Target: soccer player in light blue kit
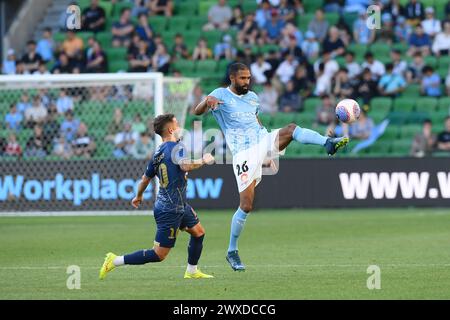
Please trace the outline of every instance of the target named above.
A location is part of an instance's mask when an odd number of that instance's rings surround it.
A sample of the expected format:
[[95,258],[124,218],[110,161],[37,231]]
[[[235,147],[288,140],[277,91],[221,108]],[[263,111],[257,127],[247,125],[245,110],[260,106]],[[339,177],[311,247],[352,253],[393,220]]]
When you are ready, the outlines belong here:
[[293,139],[304,144],[314,144],[324,147],[328,155],[333,155],[350,141],[347,137],[335,138],[326,137],[312,130],[300,127],[293,123],[287,125],[286,127],[268,132],[258,119],[259,99],[255,93],[249,90],[251,75],[249,68],[241,63],[234,63],[229,68],[231,84],[228,88],[219,88],[215,90],[196,106],[194,113],[200,115],[210,110],[218,123],[224,135],[233,157],[233,169],[237,182],[240,195],[240,205],[232,219],[230,240],[226,259],[234,271],[244,271],[245,267],[241,261],[238,252],[238,239],[242,231],[248,215],[252,211],[256,186],[262,179],[262,165],[275,154],[281,154]]

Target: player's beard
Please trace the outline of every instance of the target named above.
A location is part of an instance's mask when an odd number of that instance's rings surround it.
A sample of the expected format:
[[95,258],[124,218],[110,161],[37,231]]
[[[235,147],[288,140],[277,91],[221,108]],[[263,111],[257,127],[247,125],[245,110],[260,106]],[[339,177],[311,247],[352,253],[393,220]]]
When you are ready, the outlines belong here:
[[238,95],[244,95],[248,93],[249,89],[249,87],[247,86],[241,86],[235,85],[235,89]]
[[183,136],[183,130],[180,128],[176,129],[173,133],[173,134],[176,139],[176,140],[180,140]]

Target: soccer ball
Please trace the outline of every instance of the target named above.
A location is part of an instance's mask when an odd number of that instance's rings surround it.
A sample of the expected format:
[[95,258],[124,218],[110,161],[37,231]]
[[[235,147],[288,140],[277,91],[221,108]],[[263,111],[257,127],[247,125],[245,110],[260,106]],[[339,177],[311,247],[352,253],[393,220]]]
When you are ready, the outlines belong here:
[[356,121],[359,117],[360,115],[360,108],[358,102],[352,99],[344,99],[339,102],[336,107],[335,111],[337,119],[344,123],[352,123]]

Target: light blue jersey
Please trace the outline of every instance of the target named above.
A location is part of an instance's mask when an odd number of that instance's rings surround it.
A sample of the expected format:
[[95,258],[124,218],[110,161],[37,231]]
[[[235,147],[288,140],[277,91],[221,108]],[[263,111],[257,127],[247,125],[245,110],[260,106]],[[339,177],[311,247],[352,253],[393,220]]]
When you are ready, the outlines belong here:
[[234,93],[228,88],[216,88],[210,95],[224,102],[219,104],[217,108],[211,111],[219,125],[225,137],[227,143],[233,155],[243,150],[245,150],[257,144],[268,132],[264,127],[259,124],[256,116],[258,113],[260,105],[258,96],[252,91],[240,96]]

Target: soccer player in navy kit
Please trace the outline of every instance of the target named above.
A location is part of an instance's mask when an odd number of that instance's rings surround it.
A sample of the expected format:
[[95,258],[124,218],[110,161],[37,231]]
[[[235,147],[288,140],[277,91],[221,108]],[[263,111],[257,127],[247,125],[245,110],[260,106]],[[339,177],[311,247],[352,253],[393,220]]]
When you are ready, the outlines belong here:
[[116,267],[123,265],[139,265],[154,262],[159,262],[164,260],[170,251],[174,247],[179,230],[186,230],[191,236],[188,248],[188,267],[183,278],[212,278],[214,277],[203,273],[196,267],[202,251],[205,231],[192,207],[186,202],[187,172],[200,168],[205,164],[210,164],[214,162],[213,156],[209,153],[204,155],[201,159],[192,161],[186,155],[182,144],[177,141],[180,130],[177,120],[173,114],[166,114],[157,117],[154,122],[155,132],[162,137],[163,142],[150,161],[139,185],[137,195],[132,201],[133,207],[138,208],[143,199],[143,193],[154,176],[158,176],[160,183],[160,187],[154,207],[154,216],[157,226],[157,230],[153,249],[141,250],[121,256],[116,255],[111,252],[107,254],[100,272],[100,279],[104,279],[107,273],[111,271]]

